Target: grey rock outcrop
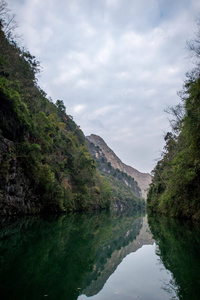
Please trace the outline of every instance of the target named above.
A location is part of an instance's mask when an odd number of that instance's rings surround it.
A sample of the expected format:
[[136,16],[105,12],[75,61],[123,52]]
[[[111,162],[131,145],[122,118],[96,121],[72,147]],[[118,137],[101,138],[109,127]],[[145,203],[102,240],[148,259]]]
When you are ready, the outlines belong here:
[[16,145],[11,141],[3,137],[0,132],[0,215],[6,215],[21,214],[31,214],[39,212],[41,208],[36,198],[33,197],[32,191],[31,184],[23,172],[23,170],[20,165],[16,152]]
[[142,192],[142,196],[146,199],[147,195],[147,191],[152,179],[151,175],[147,173],[142,173],[134,168],[123,163],[117,155],[112,151],[101,137],[97,135],[93,134],[90,134],[92,135],[86,137],[89,141],[97,146],[99,146],[106,158],[108,162],[110,162],[113,168],[118,169],[121,171],[126,173],[135,179],[137,182]]

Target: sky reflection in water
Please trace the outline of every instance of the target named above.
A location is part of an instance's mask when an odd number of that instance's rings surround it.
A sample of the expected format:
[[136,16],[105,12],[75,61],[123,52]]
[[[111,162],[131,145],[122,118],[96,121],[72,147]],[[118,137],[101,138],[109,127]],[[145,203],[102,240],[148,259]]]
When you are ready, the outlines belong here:
[[[121,299],[125,300],[134,299],[158,300],[165,299],[178,299],[174,290],[172,274],[168,271],[167,271],[160,260],[159,256],[156,255],[156,245],[155,243],[152,245],[145,245],[140,249],[135,252],[128,255],[118,267],[111,277],[109,278],[104,287],[99,293],[91,298],[90,299],[98,300],[113,299]],[[77,299],[80,300],[88,299],[88,296],[82,295]]]
[[200,300],[200,226],[186,221],[182,222],[168,218],[151,216],[145,218],[139,213],[127,212],[118,214],[102,212],[98,214],[74,214],[69,216],[37,217],[24,218],[5,221],[0,220],[0,300],[33,300],[37,299],[60,300],[84,300],[89,298],[93,300],[110,300],[114,299],[127,300],[132,299],[155,300],[175,299],[184,300]]

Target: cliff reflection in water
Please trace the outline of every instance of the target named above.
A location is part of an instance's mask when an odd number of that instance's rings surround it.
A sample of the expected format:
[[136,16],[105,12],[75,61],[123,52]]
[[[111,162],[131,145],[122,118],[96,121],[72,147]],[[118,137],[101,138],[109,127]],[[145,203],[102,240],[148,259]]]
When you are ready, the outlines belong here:
[[20,220],[2,222],[0,232],[0,285],[1,299],[41,299],[46,296],[49,299],[64,299],[73,300],[77,299],[79,294],[93,295],[99,292],[108,278],[126,255],[140,248],[143,244],[152,243],[151,235],[145,229],[141,231],[143,224],[143,219],[139,214],[133,215],[133,213],[111,214],[104,212],[96,215],[80,214],[50,218],[33,217],[35,218],[24,218]]
[[153,244],[154,241],[148,227],[147,217],[143,218],[133,218],[127,227],[122,229],[121,227],[125,220],[127,221],[127,216],[123,215],[125,216],[121,216],[121,223],[116,222],[116,226],[113,227],[113,232],[96,251],[95,259],[93,269],[87,276],[84,285],[87,287],[81,292],[89,297],[99,293],[108,279],[116,269],[125,257],[129,254],[136,251],[144,245]]
[[[138,278],[133,277],[133,272],[119,274],[117,269],[118,265],[122,266],[127,261],[133,262],[135,257],[141,257],[144,252],[148,259],[154,261],[161,269],[165,268],[170,271],[171,281],[165,280],[166,285],[161,283],[160,288],[175,290],[173,299],[192,300],[200,299],[200,224],[196,225],[186,221],[182,222],[170,218],[152,216],[148,216],[149,228],[147,218],[133,212],[118,214],[103,213],[91,215],[87,214],[74,214],[70,216],[48,217],[32,217],[13,220],[0,221],[0,300],[9,299],[19,300],[31,299],[52,299],[75,300],[83,294],[80,298],[92,296],[97,297],[105,290],[105,283],[110,281],[112,273],[118,274],[119,278],[125,278],[125,292],[129,288],[129,294],[126,299],[129,299],[134,291],[138,296],[140,291],[134,285],[131,289],[129,285]],[[138,261],[137,265],[130,265],[130,269],[139,269],[142,282],[137,281],[143,292],[147,294],[143,299],[155,299],[154,294],[159,290],[154,290],[156,278],[151,275],[151,282],[145,281],[148,261],[144,263]],[[154,246],[148,246],[136,251],[144,245],[149,245],[154,243]],[[168,300],[170,293],[163,294]],[[152,237],[152,233],[156,243],[156,246]],[[130,252],[136,253],[128,256]]]

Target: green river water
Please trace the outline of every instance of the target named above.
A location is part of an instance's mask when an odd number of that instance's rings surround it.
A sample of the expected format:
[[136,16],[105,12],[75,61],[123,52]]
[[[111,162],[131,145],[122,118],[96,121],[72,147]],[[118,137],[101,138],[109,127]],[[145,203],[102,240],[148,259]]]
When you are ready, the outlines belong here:
[[147,216],[141,213],[135,213],[130,211],[122,213],[107,213],[81,214],[77,213],[69,216],[64,215],[51,217],[31,217],[11,219],[0,219],[0,300],[15,300],[50,299],[61,300],[110,300],[114,299],[118,300],[141,299],[149,300],[174,299],[200,300],[200,226],[187,221],[180,221],[163,217]]

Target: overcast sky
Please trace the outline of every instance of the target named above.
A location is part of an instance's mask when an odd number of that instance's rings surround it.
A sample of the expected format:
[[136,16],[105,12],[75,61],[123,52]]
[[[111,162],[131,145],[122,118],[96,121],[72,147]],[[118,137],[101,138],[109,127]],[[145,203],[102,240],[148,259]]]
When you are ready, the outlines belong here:
[[192,66],[186,48],[186,41],[192,38],[196,29],[196,20],[200,12],[200,0],[195,0],[32,0],[7,0],[8,5],[16,15],[19,26],[18,31],[23,37],[21,44],[26,47],[41,63],[43,70],[39,78],[39,86],[55,101],[59,99],[63,100],[69,113],[87,136],[93,133],[101,136],[123,162],[143,172],[151,172],[164,146],[163,136],[169,129],[168,116],[164,111],[167,105],[176,105],[179,101],[177,93],[182,87],[185,77],[185,73],[190,70]]

